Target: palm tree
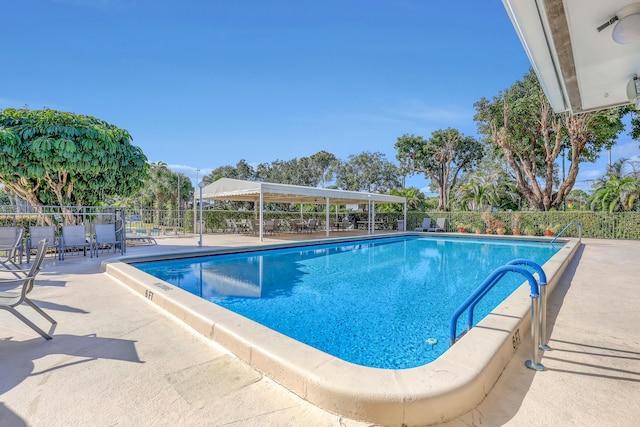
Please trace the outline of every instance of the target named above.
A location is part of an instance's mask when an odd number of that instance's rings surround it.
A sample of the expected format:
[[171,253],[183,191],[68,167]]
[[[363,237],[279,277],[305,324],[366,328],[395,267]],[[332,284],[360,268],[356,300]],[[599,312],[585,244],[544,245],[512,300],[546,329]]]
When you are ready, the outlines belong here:
[[163,211],[166,195],[171,193],[170,188],[170,180],[171,172],[168,168],[167,164],[161,161],[155,163],[151,163],[149,171],[150,180],[149,185],[155,195],[156,203],[156,208]]
[[640,195],[640,179],[633,176],[627,176],[621,177],[613,173],[608,173],[604,178],[594,185],[595,189],[591,201],[591,208],[595,210],[599,209],[611,212],[628,211],[633,209],[635,202]]

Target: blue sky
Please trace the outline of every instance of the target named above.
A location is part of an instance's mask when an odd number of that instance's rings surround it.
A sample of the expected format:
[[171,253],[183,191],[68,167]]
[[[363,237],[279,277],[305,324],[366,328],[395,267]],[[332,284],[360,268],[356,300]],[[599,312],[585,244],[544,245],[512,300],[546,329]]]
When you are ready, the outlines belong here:
[[[244,159],[251,164],[309,156],[323,149],[343,159],[363,151],[381,151],[395,163],[395,139],[406,133],[429,137],[434,130],[453,127],[468,135],[476,135],[473,104],[483,96],[492,97],[527,72],[530,64],[500,1],[339,0],[2,0],[4,41],[0,109],[9,107],[50,108],[94,116],[128,130],[151,162],[161,161],[196,180],[196,168],[203,172]],[[607,158],[605,153],[597,164],[583,164],[577,187],[589,189],[590,180],[604,175]],[[639,145],[624,133],[612,154],[613,159],[640,155]],[[428,182],[420,175],[408,179],[406,184],[424,188]]]

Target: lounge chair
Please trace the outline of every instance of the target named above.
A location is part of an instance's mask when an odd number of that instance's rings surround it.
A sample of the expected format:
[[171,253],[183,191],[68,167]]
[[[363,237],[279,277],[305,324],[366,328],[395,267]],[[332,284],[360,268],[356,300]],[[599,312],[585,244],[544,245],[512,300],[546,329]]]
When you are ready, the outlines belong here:
[[115,224],[111,223],[112,224],[95,224],[95,245],[94,247],[97,258],[99,249],[113,249],[114,254],[119,247],[122,256],[124,254],[124,246],[121,239],[116,235]]
[[425,231],[432,232],[442,232],[446,231],[445,227],[446,223],[446,218],[437,218],[435,227],[430,227]]
[[4,310],[8,311],[14,315],[44,338],[48,340],[52,339],[52,337],[15,309],[24,302],[49,321],[52,325],[56,325],[57,322],[31,301],[26,295],[33,289],[36,276],[42,268],[42,264],[47,250],[47,243],[46,239],[42,239],[38,244],[37,251],[33,264],[25,277],[16,279],[0,279],[0,289],[12,288],[7,291],[0,291],[0,310]]
[[426,232],[431,226],[431,218],[427,217],[425,217],[422,222],[422,224],[420,227],[416,227],[414,231],[421,231]]
[[84,225],[71,225],[62,227],[62,235],[60,241],[60,256],[61,260],[64,260],[65,253],[67,249],[83,249],[83,255],[86,256],[87,249],[89,249],[90,257],[93,257],[93,246],[92,239],[87,240],[86,230]]
[[9,227],[0,227],[0,252],[5,252],[4,256],[0,256],[0,266],[10,270],[14,268],[20,268],[16,262],[16,258],[20,257],[18,262],[22,262],[23,243],[22,239],[23,235],[23,229],[19,227],[7,226]]
[[27,263],[30,262],[31,251],[38,248],[39,242],[44,239],[47,241],[47,249],[56,248],[56,252],[59,258],[60,257],[59,240],[55,235],[55,226],[29,226],[29,236],[26,240],[25,245]]

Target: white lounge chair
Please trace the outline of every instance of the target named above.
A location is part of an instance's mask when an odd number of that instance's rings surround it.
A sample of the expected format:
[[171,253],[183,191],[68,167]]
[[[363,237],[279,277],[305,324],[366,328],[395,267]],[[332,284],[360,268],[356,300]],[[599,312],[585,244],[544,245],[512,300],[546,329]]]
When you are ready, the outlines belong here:
[[425,231],[432,232],[442,232],[446,231],[446,218],[437,218],[435,227],[430,227]]
[[419,231],[426,232],[431,226],[431,218],[429,217],[425,217],[422,222],[422,224],[420,227],[416,227],[414,231]]

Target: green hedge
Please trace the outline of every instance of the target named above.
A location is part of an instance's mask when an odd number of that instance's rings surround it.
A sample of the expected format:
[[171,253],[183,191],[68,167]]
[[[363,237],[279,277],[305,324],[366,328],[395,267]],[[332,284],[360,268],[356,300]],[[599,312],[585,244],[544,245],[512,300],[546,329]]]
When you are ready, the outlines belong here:
[[[506,234],[512,234],[512,226],[517,213],[520,217],[520,229],[522,235],[527,227],[532,228],[536,235],[542,235],[545,228],[549,225],[554,225],[558,231],[571,222],[578,222],[582,224],[582,237],[617,239],[640,239],[640,212],[618,213],[588,212],[583,211],[561,212],[492,212],[491,216],[505,224]],[[487,227],[481,212],[442,212],[438,211],[424,212],[411,211],[407,213],[407,225],[406,230],[411,231],[420,225],[424,217],[430,217],[435,225],[436,218],[446,217],[446,223],[447,231],[457,231],[457,224],[462,223],[479,227],[484,231]],[[255,215],[254,211],[210,210],[203,210],[204,232],[226,232],[226,219],[232,219],[237,222],[243,220],[253,220]],[[376,213],[376,220],[383,220],[387,229],[397,230],[397,221],[403,219],[402,213]],[[300,212],[264,212],[264,219],[281,219],[286,221],[301,218]],[[367,221],[367,212],[339,212],[337,219],[341,220],[348,215],[355,215],[358,221]],[[302,217],[306,220],[313,218],[317,219],[324,224],[326,214],[322,212],[303,212]],[[193,231],[193,211],[185,211],[184,220],[185,232]],[[570,226],[563,235],[569,237],[578,237],[578,227]],[[336,218],[335,213],[331,213],[330,217],[333,222]]]
[[[564,212],[560,211],[544,212],[526,212],[518,212],[520,216],[521,232],[527,227],[532,227],[539,236],[549,223],[561,229],[572,222],[579,222],[582,227],[582,237],[614,239],[640,239],[640,213],[636,212],[612,213],[580,211]],[[421,224],[424,217],[431,217],[434,222],[436,218],[443,217],[447,218],[447,231],[456,231],[458,222],[487,228],[481,213],[477,212],[412,212],[408,213],[408,230],[412,230]],[[491,216],[505,223],[506,233],[510,235],[515,212],[492,212]],[[578,237],[578,227],[570,226],[562,236],[573,237]]]

